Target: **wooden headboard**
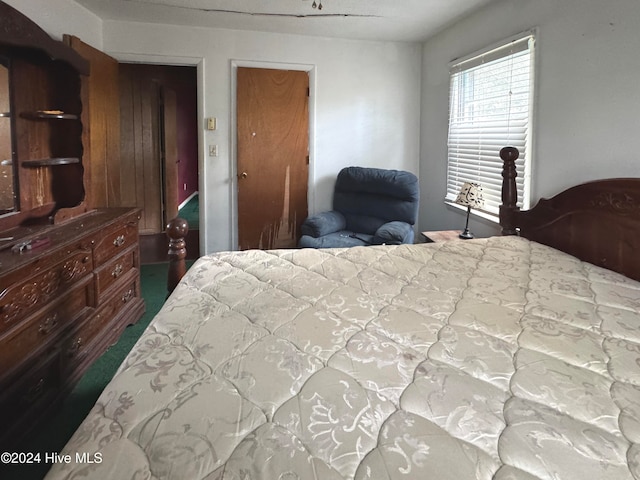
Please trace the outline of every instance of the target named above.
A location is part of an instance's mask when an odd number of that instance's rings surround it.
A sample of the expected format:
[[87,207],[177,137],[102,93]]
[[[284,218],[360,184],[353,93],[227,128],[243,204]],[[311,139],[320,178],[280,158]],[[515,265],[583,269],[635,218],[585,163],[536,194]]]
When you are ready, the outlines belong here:
[[636,280],[640,280],[640,178],[623,178],[594,181],[575,186],[549,199],[541,199],[536,206],[527,211],[521,211],[516,205],[517,198],[515,161],[520,154],[514,147],[504,147],[499,153],[504,163],[503,168],[502,205],[500,209],[500,221],[503,235],[518,235],[563,251],[585,261],[623,274]]

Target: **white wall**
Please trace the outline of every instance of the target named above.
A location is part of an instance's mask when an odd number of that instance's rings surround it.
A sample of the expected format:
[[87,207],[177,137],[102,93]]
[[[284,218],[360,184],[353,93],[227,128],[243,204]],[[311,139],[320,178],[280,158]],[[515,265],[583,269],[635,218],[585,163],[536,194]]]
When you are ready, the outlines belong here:
[[[532,27],[538,27],[537,48],[537,83],[536,122],[534,127],[532,177],[533,199],[551,196],[572,185],[599,178],[640,176],[640,159],[634,142],[640,131],[640,2],[636,0],[502,0],[494,3],[427,41],[423,50],[423,73],[420,176],[422,195],[419,226],[425,230],[459,228],[464,225],[463,213],[444,205],[446,169],[446,147],[448,112],[448,65],[450,61]],[[471,226],[476,233],[486,235],[497,232],[496,225],[475,219]]]
[[[272,63],[279,67],[288,64],[313,69],[312,113],[310,213],[330,208],[334,177],[343,166],[356,165],[403,169],[417,173],[419,169],[421,44],[413,44],[343,40],[268,33],[104,21],[104,50],[120,60],[159,63],[198,64],[200,84],[199,100],[202,119],[212,116],[218,118],[218,129],[212,132],[201,129],[200,162],[200,193],[206,231],[201,239],[204,253],[236,248],[234,129],[232,125],[234,80],[232,62],[264,62],[265,67]],[[216,143],[219,147],[219,156],[214,158],[205,155],[205,145]]]
[[61,40],[64,33],[74,35],[98,49],[102,49],[102,21],[94,14],[70,0],[2,0],[7,4],[11,6],[25,15],[37,24],[55,40]]

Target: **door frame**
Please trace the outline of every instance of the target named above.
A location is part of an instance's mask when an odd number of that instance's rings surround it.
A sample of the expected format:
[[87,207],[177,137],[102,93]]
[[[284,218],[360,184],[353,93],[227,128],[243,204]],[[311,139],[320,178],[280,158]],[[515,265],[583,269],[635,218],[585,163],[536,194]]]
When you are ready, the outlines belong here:
[[230,203],[231,207],[231,244],[236,251],[239,247],[238,240],[238,195],[237,142],[237,69],[243,67],[282,70],[306,71],[309,76],[309,97],[308,104],[309,126],[309,161],[307,195],[307,209],[309,213],[315,212],[315,166],[315,130],[316,108],[316,66],[309,64],[299,64],[233,59],[231,63],[231,120],[230,129],[231,163],[230,167],[231,179]]
[[[162,65],[192,66],[196,67],[197,108],[198,122],[200,123],[203,117],[202,106],[204,102],[205,68],[203,57],[178,56],[173,56],[153,54],[142,54],[115,52],[106,52],[120,62]],[[205,220],[207,217],[207,192],[204,185],[205,177],[205,143],[204,133],[202,128],[198,128],[198,182],[199,204],[199,222],[200,226],[199,233],[200,256],[205,253],[206,249],[208,234],[207,223]]]

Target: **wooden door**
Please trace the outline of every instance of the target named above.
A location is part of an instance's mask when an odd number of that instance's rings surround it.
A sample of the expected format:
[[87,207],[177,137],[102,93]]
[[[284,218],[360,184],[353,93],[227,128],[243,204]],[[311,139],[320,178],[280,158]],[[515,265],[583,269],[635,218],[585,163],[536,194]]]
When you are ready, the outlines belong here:
[[178,164],[177,113],[177,105],[176,92],[170,88],[161,87],[161,107],[162,111],[161,128],[161,153],[163,168],[162,174],[163,198],[163,225],[167,225],[169,221],[178,215]]
[[153,75],[141,73],[139,65],[122,64],[120,78],[122,121],[122,157],[124,161],[122,167],[122,191],[123,201],[128,205],[142,207],[143,211],[140,223],[140,233],[145,234],[154,234],[163,232],[168,221],[178,214],[178,182],[177,103],[175,90],[162,85]]
[[160,105],[160,86],[153,80],[137,74],[134,66],[122,63],[120,71],[121,145],[122,166],[121,170],[122,182],[122,201],[124,205],[142,208],[139,230],[141,234],[155,234],[164,231],[162,209],[162,178],[159,118],[161,110]]
[[299,236],[300,225],[307,216],[308,156],[309,123],[308,112],[309,77],[308,72],[249,68],[238,68],[237,74],[238,214],[239,249],[259,248],[263,249],[296,247]]
[[90,62],[90,75],[83,78],[83,96],[82,100],[84,108],[82,115],[83,129],[83,144],[85,148],[83,155],[86,201],[92,207],[114,207],[121,206],[120,179],[120,118],[119,95],[119,65],[117,60],[85,43],[77,37],[64,34],[63,41]]

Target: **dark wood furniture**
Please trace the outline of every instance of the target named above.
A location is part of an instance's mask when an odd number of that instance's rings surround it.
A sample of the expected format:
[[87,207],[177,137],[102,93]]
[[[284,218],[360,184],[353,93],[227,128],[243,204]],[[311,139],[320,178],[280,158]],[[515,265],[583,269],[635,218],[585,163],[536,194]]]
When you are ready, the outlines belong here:
[[27,17],[0,1],[0,61],[8,70],[0,90],[8,92],[10,108],[2,114],[2,121],[9,120],[10,135],[0,138],[0,143],[11,143],[2,152],[10,151],[11,158],[2,159],[3,163],[11,166],[13,206],[0,211],[0,424],[0,446],[11,446],[60,402],[90,365],[107,347],[115,342],[126,325],[136,322],[145,310],[140,294],[138,225],[141,211],[133,208],[101,209],[91,204],[84,185],[91,185],[90,143],[83,142],[83,132],[90,126],[81,124],[88,105],[84,104],[81,77],[89,74],[89,64],[68,46],[53,40]]
[[461,230],[444,230],[440,231],[425,231],[421,233],[427,243],[436,243],[449,241],[456,240],[461,240],[460,236]]
[[521,211],[517,206],[516,178],[515,161],[520,154],[513,146],[501,149],[500,155],[504,163],[503,176],[502,205],[500,209],[500,221],[504,235],[518,235],[555,248],[575,256],[582,260],[625,275],[636,280],[640,280],[640,187],[640,178],[624,178],[595,181],[575,186],[549,199],[541,199],[535,207],[527,211]]
[[187,221],[181,217],[176,217],[169,222],[166,229],[167,235],[169,239],[168,258],[169,262],[168,273],[167,287],[169,294],[173,291],[181,279],[186,273],[186,257],[187,259],[186,238],[189,230]]
[[30,239],[32,247],[19,253],[5,247],[0,253],[0,273],[0,394],[0,445],[24,434],[64,397],[92,362],[114,343],[127,325],[136,322],[145,310],[140,293],[138,233],[139,209],[99,209],[70,221],[62,225],[19,227],[10,231],[14,238],[14,247]]
[[[518,149],[506,147],[499,152],[504,164],[503,170],[502,201],[499,212],[503,235],[518,235],[563,251],[585,261],[625,275],[636,280],[640,280],[640,196],[640,178],[630,178],[610,179],[590,182],[573,187],[549,199],[541,199],[535,207],[523,212],[517,205],[517,198],[515,161],[519,155]],[[171,259],[168,286],[170,293],[185,271],[182,233],[178,227],[167,231],[171,241],[169,251]],[[172,251],[172,246],[182,246]],[[184,219],[176,219],[179,225]]]

